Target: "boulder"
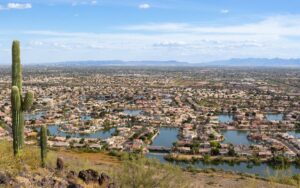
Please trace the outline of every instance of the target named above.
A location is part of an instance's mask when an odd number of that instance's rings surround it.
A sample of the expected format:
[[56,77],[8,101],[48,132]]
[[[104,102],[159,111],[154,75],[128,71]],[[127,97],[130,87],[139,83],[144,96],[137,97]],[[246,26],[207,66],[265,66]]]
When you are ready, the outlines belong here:
[[76,179],[76,175],[77,176],[75,171],[70,171],[68,172],[66,177],[68,178],[66,179],[72,179],[70,180],[75,179]]
[[8,173],[0,172],[0,186],[1,184],[3,185],[10,184],[8,183],[12,180],[11,179],[10,175],[6,174]]
[[15,180],[18,186],[19,185],[25,187],[32,187],[32,185],[29,179],[28,179],[24,177],[18,176],[14,178],[16,179]]
[[64,169],[64,162],[62,158],[60,157],[57,158],[56,166],[57,170],[61,170],[60,171]]
[[118,187],[114,184],[116,183],[111,183],[106,187],[109,188],[116,188]]
[[84,181],[85,183],[96,182],[98,181],[99,177],[99,175],[97,171],[90,169],[86,170],[84,170],[80,171],[78,177]]
[[110,178],[107,174],[103,173],[102,173],[99,178],[98,182],[100,186],[105,185],[103,186],[108,186],[110,181]]
[[77,184],[73,182],[69,182],[69,186],[68,184],[67,188],[85,188],[79,184]]
[[55,183],[50,186],[53,188],[63,188],[67,187],[68,184],[63,178],[53,177],[53,182]]

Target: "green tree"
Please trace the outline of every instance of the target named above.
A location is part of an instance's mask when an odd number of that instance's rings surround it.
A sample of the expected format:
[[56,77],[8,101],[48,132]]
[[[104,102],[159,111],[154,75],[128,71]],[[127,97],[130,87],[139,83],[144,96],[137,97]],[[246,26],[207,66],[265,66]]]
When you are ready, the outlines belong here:
[[211,147],[214,148],[221,148],[221,146],[219,142],[215,141],[211,141],[210,144]]
[[193,141],[193,142],[190,148],[191,148],[192,153],[194,154],[198,153],[200,145],[200,143],[196,141]]
[[212,148],[211,151],[211,155],[215,156],[220,154],[219,149],[220,148]]
[[230,146],[228,151],[228,155],[231,156],[235,156],[236,154],[233,146]]

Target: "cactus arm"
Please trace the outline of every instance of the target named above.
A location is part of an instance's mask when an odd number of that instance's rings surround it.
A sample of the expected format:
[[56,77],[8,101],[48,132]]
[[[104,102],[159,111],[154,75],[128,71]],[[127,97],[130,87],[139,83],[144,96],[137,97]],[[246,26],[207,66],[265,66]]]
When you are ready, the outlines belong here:
[[25,96],[24,101],[22,105],[23,111],[26,111],[30,109],[33,103],[34,97],[34,93],[32,91],[28,91]]

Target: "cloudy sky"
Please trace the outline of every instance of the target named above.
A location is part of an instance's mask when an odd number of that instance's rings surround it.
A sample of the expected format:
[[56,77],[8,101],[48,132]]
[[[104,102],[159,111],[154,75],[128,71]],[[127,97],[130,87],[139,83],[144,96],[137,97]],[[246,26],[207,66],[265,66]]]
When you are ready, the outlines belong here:
[[14,0],[0,0],[0,64],[11,63],[11,41],[17,39],[21,41],[23,64],[36,63],[81,60],[176,60],[197,63],[215,60],[234,58],[262,57],[267,58],[300,58],[300,0],[294,0]]

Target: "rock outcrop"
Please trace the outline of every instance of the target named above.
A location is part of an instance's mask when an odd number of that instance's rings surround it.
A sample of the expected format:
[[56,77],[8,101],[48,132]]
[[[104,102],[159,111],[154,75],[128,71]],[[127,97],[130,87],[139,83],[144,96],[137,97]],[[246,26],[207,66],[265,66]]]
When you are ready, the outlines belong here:
[[80,171],[78,177],[84,181],[86,183],[93,183],[98,181],[99,177],[99,173],[96,171],[92,169],[87,169],[89,170],[84,170]]

